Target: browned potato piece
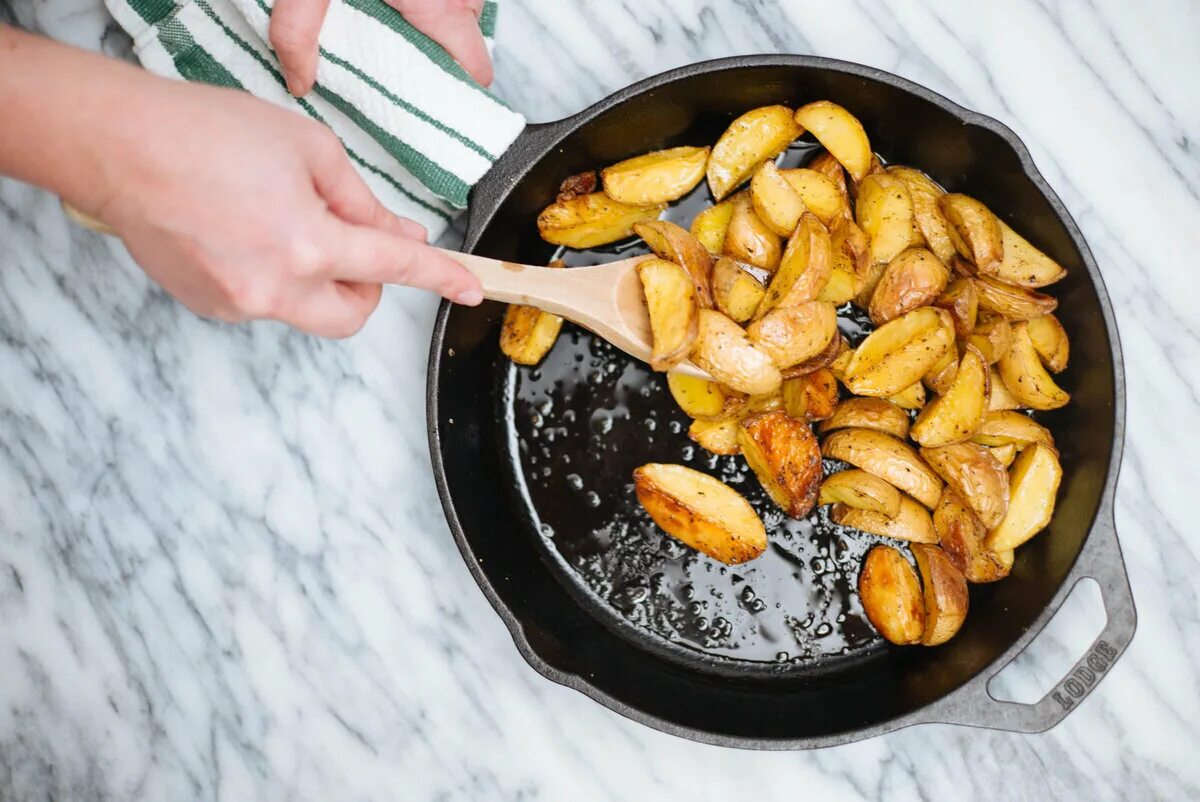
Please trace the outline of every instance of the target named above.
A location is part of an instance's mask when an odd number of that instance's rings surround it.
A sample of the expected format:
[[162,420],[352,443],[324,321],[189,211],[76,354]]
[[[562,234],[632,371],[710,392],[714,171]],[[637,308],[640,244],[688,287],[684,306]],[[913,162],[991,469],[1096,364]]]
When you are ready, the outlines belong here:
[[957,374],[959,358],[957,348],[950,348],[939,362],[932,367],[922,380],[925,385],[936,394],[943,394],[947,392]]
[[1010,443],[1002,446],[994,446],[989,448],[993,456],[1003,467],[1008,468],[1014,460],[1017,454],[1017,448],[1014,444]]
[[782,381],[782,376],[767,354],[756,348],[748,339],[742,328],[727,316],[714,310],[699,310],[699,331],[692,357],[694,363],[716,380],[739,392],[753,395],[776,392]]
[[691,191],[704,177],[710,148],[683,146],[647,153],[615,164],[601,171],[605,192],[613,199],[629,205],[652,205],[676,200]]
[[598,174],[594,169],[569,176],[561,182],[559,191],[556,200],[562,202],[578,196],[595,193],[598,183]]
[[847,197],[837,183],[825,174],[806,168],[792,168],[778,171],[803,201],[805,208],[813,213],[828,227],[832,227],[837,220],[851,218],[851,212]]
[[915,222],[928,247],[941,261],[948,263],[955,254],[956,250],[949,231],[949,226],[937,203],[938,198],[945,194],[943,189],[922,172],[909,167],[895,166],[887,168],[887,172],[905,182],[912,198]]
[[1011,394],[994,365],[990,369],[990,382],[991,394],[989,400],[989,411],[1001,411],[1014,410],[1020,408],[1022,404]]
[[548,242],[577,249],[586,249],[624,239],[632,235],[634,224],[656,219],[666,205],[630,206],[614,200],[601,191],[554,203],[542,210],[537,219],[537,227],[542,238]]
[[726,396],[720,384],[714,381],[676,372],[672,372],[667,374],[667,382],[670,393],[678,405],[685,413],[694,418],[719,416],[724,408]]
[[711,276],[711,287],[716,308],[738,323],[743,323],[751,318],[761,302],[767,290],[758,279],[742,268],[738,262],[728,257],[722,257],[714,264]]
[[890,435],[876,430],[855,428],[836,431],[827,437],[822,447],[822,453],[827,458],[841,460],[882,478],[931,508],[937,503],[942,491],[942,482],[934,472],[909,445]]
[[797,519],[804,518],[815,507],[822,475],[821,451],[809,424],[794,419],[782,410],[753,416],[742,421],[738,433],[738,443],[747,462],[771,498],[790,516]]
[[779,236],[786,237],[792,233],[800,216],[807,209],[803,199],[783,176],[774,162],[766,161],[758,169],[751,179],[750,194],[755,210],[761,220]]
[[881,513],[864,509],[856,509],[845,504],[837,504],[831,509],[830,516],[834,523],[858,529],[869,533],[911,542],[937,543],[937,536],[933,527],[929,511],[910,497],[900,493],[900,506],[895,516],[890,517]]
[[536,365],[549,351],[555,343],[562,324],[562,318],[533,307],[510,304],[506,311],[500,337],[501,351],[514,362],[524,365]]
[[906,183],[886,173],[879,173],[868,177],[859,184],[856,200],[856,217],[858,223],[870,239],[871,260],[873,264],[888,263],[908,247],[921,243],[916,229],[912,200]]
[[971,438],[972,442],[990,446],[1001,446],[1013,444],[1020,450],[1034,443],[1040,443],[1054,449],[1055,445],[1051,432],[1028,416],[1018,411],[989,411],[979,429]]
[[913,422],[911,430],[912,438],[922,446],[941,446],[966,440],[980,428],[987,410],[989,387],[988,367],[976,350],[968,348],[961,359],[954,379],[945,393],[928,404]]
[[922,382],[918,381],[901,391],[887,398],[891,402],[904,409],[911,410],[918,410],[922,409],[925,403],[926,397],[925,389]]
[[832,180],[848,203],[849,195],[845,170],[833,155],[828,150],[823,150],[807,164],[807,168],[820,173]]
[[946,311],[930,307],[923,307],[911,311],[877,328],[858,346],[848,366],[843,382],[854,394],[881,397],[892,396],[917,382],[954,346],[953,321]]
[[801,217],[795,231],[789,239],[781,260],[755,316],[760,319],[776,307],[802,304],[816,299],[830,275],[832,260],[831,241],[827,230],[813,214],[805,212]]
[[650,463],[634,470],[634,482],[637,499],[657,525],[670,535],[690,546],[722,562],[736,564],[759,557],[767,546],[766,532],[761,521],[746,500],[735,491],[715,478],[681,465]]
[[949,640],[958,632],[965,620],[968,611],[969,597],[965,577],[942,549],[932,545],[918,543],[911,547],[922,579],[926,617],[926,626],[920,643],[927,646],[937,646]]
[[734,205],[730,199],[704,209],[698,213],[691,223],[690,231],[706,250],[713,254],[723,253],[726,234],[734,209]]
[[1013,397],[1023,406],[1039,410],[1057,409],[1070,401],[1070,395],[1058,386],[1044,368],[1031,341],[1025,321],[1014,324],[1012,345],[1009,350],[999,361],[998,368],[1005,385]]
[[840,332],[836,332],[822,351],[810,358],[787,368],[782,371],[785,379],[806,375],[828,367],[849,347],[845,339]]
[[714,198],[719,201],[750,177],[761,163],[776,156],[804,131],[795,122],[791,109],[777,105],[758,108],[745,113],[733,121],[713,147],[707,166],[707,179]]
[[933,305],[946,310],[953,318],[956,337],[961,340],[967,340],[975,329],[978,311],[978,297],[973,280],[960,276],[951,281],[939,297],[933,301]]
[[869,308],[869,313],[873,323],[881,325],[919,307],[928,305],[944,290],[949,280],[949,269],[931,252],[923,248],[908,248],[889,262],[874,291]]
[[983,544],[987,530],[972,511],[952,489],[947,488],[933,513],[932,520],[939,539],[939,544],[951,561],[971,583],[986,583],[1007,577],[1012,564],[1012,551],[1002,554],[994,553]]
[[852,299],[854,304],[864,310],[869,310],[870,301],[887,265],[886,262],[877,263],[869,262],[867,270],[859,282],[860,289],[856,296]]
[[948,231],[958,253],[971,262],[980,274],[995,275],[1002,260],[1002,238],[999,220],[986,206],[974,198],[958,193],[949,193],[938,198],[938,206],[949,225]]
[[849,508],[869,511],[889,519],[895,518],[900,514],[902,494],[894,487],[880,478],[861,470],[853,469],[832,474],[822,482],[818,500],[818,505],[841,504]]
[[684,269],[693,281],[697,304],[702,308],[713,308],[713,299],[710,285],[712,268],[712,260],[708,252],[691,233],[674,223],[663,220],[635,224],[633,228],[636,235],[642,238],[655,254],[662,259],[674,262]]
[[891,546],[877,544],[867,555],[858,583],[859,595],[867,618],[883,638],[894,644],[907,645],[919,643],[925,629],[925,603],[916,572],[899,551]]
[[830,276],[817,299],[840,304],[855,298],[861,290],[870,270],[869,239],[853,220],[846,218],[837,218],[830,232],[831,245],[833,257]]
[[741,452],[737,442],[737,434],[739,423],[739,418],[735,417],[728,418],[704,419],[693,420],[688,430],[688,437],[711,453],[721,455],[735,455]]
[[1050,314],[1030,319],[1027,324],[1028,333],[1035,350],[1048,370],[1054,373],[1059,373],[1067,367],[1069,356],[1069,341],[1064,328],[1054,315]]
[[986,447],[971,442],[961,442],[937,447],[921,447],[920,454],[927,464],[960,496],[987,527],[993,527],[1003,518],[1009,504],[1009,485],[1007,473]]
[[860,122],[844,108],[829,101],[817,101],[801,107],[795,113],[795,122],[804,130],[808,130],[838,161],[856,181],[862,179],[870,168],[873,153],[867,136]]
[[1012,327],[1010,321],[995,315],[980,320],[977,324],[974,332],[967,338],[970,345],[978,350],[989,364],[995,364],[1008,352],[1012,341]]
[[837,379],[844,382],[845,372],[850,362],[853,358],[854,350],[847,348],[836,357],[828,366]]
[[1062,470],[1055,451],[1040,443],[1034,443],[1024,450],[1017,459],[1010,470],[1012,497],[1007,513],[988,535],[986,545],[993,550],[1000,551],[1017,548],[1042,530],[1051,520],[1055,506],[1056,496],[1062,476]]
[[747,335],[752,343],[769,356],[779,368],[785,368],[810,358],[822,352],[837,332],[837,311],[831,303],[819,301],[811,301],[800,305],[778,307],[751,323],[746,329]]
[[724,254],[742,262],[773,272],[779,265],[782,248],[779,237],[760,219],[755,211],[749,193],[740,193],[732,198],[733,212],[726,230],[723,248]]
[[877,430],[894,436],[903,440],[908,436],[909,426],[909,418],[902,408],[885,399],[862,397],[854,397],[843,400],[837,404],[831,416],[822,422],[819,429],[821,434],[845,428],[860,428]]
[[828,368],[823,368],[807,374],[784,380],[781,391],[785,409],[789,415],[796,419],[814,421],[823,420],[831,416],[838,400],[838,391],[837,380]]
[[1029,289],[1008,284],[989,277],[978,277],[974,280],[979,300],[980,309],[999,315],[1010,320],[1027,320],[1045,315],[1057,308],[1057,300],[1051,296]]
[[687,358],[698,336],[698,310],[692,278],[677,264],[660,258],[648,258],[638,263],[636,269],[642,283],[649,314],[652,338],[652,351],[649,363],[654,370],[669,370]]
[[1058,281],[1066,275],[1066,270],[1014,231],[1004,222],[1000,221],[1003,255],[1003,259],[995,273],[996,278],[1009,283],[1029,287],[1042,287]]

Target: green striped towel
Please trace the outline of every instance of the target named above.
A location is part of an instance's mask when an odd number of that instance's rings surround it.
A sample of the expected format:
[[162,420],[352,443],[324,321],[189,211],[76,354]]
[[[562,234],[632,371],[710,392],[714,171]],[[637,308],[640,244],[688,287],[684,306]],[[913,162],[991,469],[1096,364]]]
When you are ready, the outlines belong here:
[[[299,100],[289,94],[277,60],[267,41],[272,0],[105,0],[116,21],[133,36],[135,53],[147,70],[161,75],[240,89],[309,116],[329,126],[341,139],[351,160],[379,199],[393,212],[424,224],[434,239],[466,204],[469,190],[521,132],[525,120],[477,83],[439,46],[410,25],[382,0],[332,0],[321,34],[316,90]],[[487,0],[479,23],[490,46],[496,17],[496,2]]]

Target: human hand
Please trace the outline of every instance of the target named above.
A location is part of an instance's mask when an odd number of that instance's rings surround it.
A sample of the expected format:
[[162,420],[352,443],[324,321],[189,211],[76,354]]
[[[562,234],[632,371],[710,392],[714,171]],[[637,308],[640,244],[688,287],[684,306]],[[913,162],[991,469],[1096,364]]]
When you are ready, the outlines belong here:
[[[476,81],[485,86],[492,84],[493,67],[478,23],[484,0],[385,0],[409,23],[443,47]],[[318,57],[318,37],[330,0],[276,0],[271,16],[269,37],[279,59],[290,91],[297,97],[307,94],[312,88],[315,81]]]

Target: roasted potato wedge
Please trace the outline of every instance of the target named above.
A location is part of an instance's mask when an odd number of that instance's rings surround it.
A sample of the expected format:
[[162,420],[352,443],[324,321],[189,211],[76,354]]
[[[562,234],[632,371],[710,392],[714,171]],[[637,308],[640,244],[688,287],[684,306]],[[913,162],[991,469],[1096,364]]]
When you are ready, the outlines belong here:
[[942,481],[912,447],[895,437],[876,430],[854,428],[836,431],[827,437],[822,447],[822,454],[827,458],[841,460],[862,469],[887,481],[931,508],[937,503],[942,491]]
[[829,363],[828,367],[838,380],[844,382],[845,371],[853,357],[854,353],[853,349],[848,348],[843,351]]
[[770,357],[752,344],[741,327],[727,316],[714,310],[699,310],[699,332],[692,355],[694,363],[716,380],[739,392],[753,395],[771,393],[778,390],[782,381],[782,376]]
[[569,176],[561,182],[556,200],[562,202],[578,196],[590,194],[596,191],[599,181],[597,171],[590,170]]
[[971,438],[972,442],[994,447],[1012,444],[1019,449],[1023,449],[1032,444],[1039,443],[1055,449],[1053,437],[1050,431],[1027,415],[1014,411],[990,411],[984,418],[980,427]]
[[928,305],[936,299],[946,287],[950,277],[949,270],[932,252],[923,248],[910,248],[903,251],[888,263],[872,295],[869,307],[869,312],[872,322],[879,326],[919,307]]
[[986,275],[995,275],[1002,261],[1003,249],[1000,221],[986,206],[974,198],[958,193],[950,193],[940,196],[936,202],[949,225],[948,231],[958,253],[973,264],[978,273]]
[[900,494],[900,505],[895,516],[890,517],[881,513],[864,509],[857,509],[843,503],[835,505],[831,510],[830,516],[834,523],[855,528],[873,534],[911,542],[937,543],[937,536],[933,527],[929,511],[919,503],[904,494]]
[[786,107],[777,105],[757,108],[742,115],[733,121],[713,147],[707,163],[707,179],[712,194],[718,202],[749,178],[762,163],[775,157],[803,132],[794,120],[792,111]]
[[976,515],[952,489],[947,487],[932,515],[933,525],[938,535],[940,547],[970,583],[985,583],[1002,579],[1008,575],[1012,564],[1012,552],[997,554],[986,547],[984,542],[987,531]]
[[760,219],[755,210],[749,193],[740,193],[731,199],[733,209],[729,224],[726,230],[723,246],[724,254],[744,263],[770,271],[775,271],[779,265],[782,249],[780,238]]
[[935,646],[950,640],[958,631],[966,619],[969,603],[969,596],[965,577],[941,548],[924,543],[916,543],[911,547],[922,580],[926,618],[925,629],[921,639],[922,645]]
[[924,386],[922,382],[918,381],[898,393],[888,397],[887,400],[906,410],[918,410],[922,409],[926,401],[926,394]]
[[879,173],[868,177],[859,184],[856,199],[856,217],[858,224],[870,238],[870,257],[873,264],[888,263],[907,248],[921,243],[915,224],[913,203],[906,183],[886,173]]
[[959,362],[955,377],[946,392],[925,406],[911,426],[912,439],[923,446],[943,446],[969,439],[980,427],[987,412],[989,389],[989,368],[976,350],[968,348]]
[[1006,515],[989,533],[985,542],[988,547],[996,552],[1014,549],[1027,541],[1048,525],[1053,515],[1057,493],[1062,477],[1062,471],[1056,451],[1040,443],[1033,443],[1018,456],[1009,472],[1012,496]]
[[868,266],[859,283],[859,291],[852,300],[854,304],[865,311],[869,311],[870,301],[887,265],[887,262],[869,262]]
[[946,353],[930,370],[921,380],[930,390],[939,395],[944,394],[952,384],[957,373],[959,357],[957,348],[950,348]]
[[822,368],[810,373],[784,380],[781,391],[785,409],[790,416],[799,420],[819,421],[830,417],[838,401],[838,391],[837,380],[828,368]]
[[727,397],[721,385],[717,382],[681,373],[673,372],[667,374],[667,382],[670,393],[680,408],[688,415],[694,418],[707,418],[721,415]]
[[820,173],[831,179],[848,205],[849,199],[849,194],[845,170],[835,157],[828,150],[823,150],[807,164],[807,168]]
[[1057,300],[1051,296],[1026,288],[1013,285],[985,276],[980,276],[974,280],[981,310],[985,310],[1011,320],[1027,320],[1049,314],[1057,307]]
[[638,263],[636,268],[643,287],[649,315],[652,338],[652,351],[649,362],[653,370],[664,371],[676,366],[687,358],[696,342],[698,334],[698,309],[693,281],[680,265],[664,259],[648,258]]
[[999,280],[1022,286],[1037,288],[1049,285],[1062,279],[1066,274],[1066,269],[1032,245],[1002,221],[1000,222],[1003,258],[994,275]]
[[801,214],[807,210],[805,202],[772,161],[765,161],[757,170],[751,179],[750,194],[755,210],[761,220],[780,237],[787,237],[792,233]]
[[778,307],[751,323],[746,330],[749,339],[757,348],[767,354],[779,368],[786,368],[815,356],[827,348],[832,338],[838,333],[836,309],[831,303],[820,301],[812,301],[796,305]]
[[1070,395],[1056,384],[1044,367],[1034,347],[1027,329],[1027,323],[1021,321],[1013,326],[1012,345],[998,363],[999,373],[1006,387],[1013,397],[1023,406],[1039,410],[1057,409],[1070,401]]
[[821,451],[809,424],[796,420],[780,410],[753,416],[742,421],[738,433],[738,443],[744,457],[764,488],[777,505],[793,518],[804,518],[815,506],[822,477]]
[[767,546],[766,529],[747,501],[735,491],[715,478],[681,465],[650,463],[634,470],[634,483],[637,499],[655,523],[671,536],[719,561],[729,564],[741,563],[761,555]]
[[806,375],[831,366],[834,361],[849,347],[845,339],[839,332],[835,332],[827,346],[820,352],[812,357],[787,368],[782,371],[785,379]]
[[818,499],[818,505],[840,504],[853,509],[869,511],[889,519],[895,518],[900,514],[902,494],[894,486],[875,476],[859,469],[851,469],[831,474],[822,482]]
[[947,264],[957,252],[949,231],[949,226],[937,203],[938,198],[945,194],[943,189],[922,172],[909,167],[894,166],[886,169],[889,174],[904,181],[908,188],[912,201],[916,226],[930,250],[942,261]]
[[1022,405],[1010,392],[1002,379],[995,365],[990,370],[990,382],[991,394],[989,400],[989,411],[1005,411],[1019,409]]
[[967,339],[968,344],[977,349],[989,364],[995,364],[1008,352],[1012,341],[1012,327],[1009,321],[999,316],[991,315],[977,322],[975,331],[971,333]]
[[958,442],[950,445],[920,448],[920,456],[966,503],[986,527],[993,527],[1003,519],[1009,503],[1009,486],[1008,475],[986,447],[971,442]]
[[601,171],[604,190],[611,198],[625,204],[636,206],[653,205],[673,201],[690,192],[704,177],[710,149],[706,147],[683,146],[647,153],[615,164]]
[[806,212],[801,218],[784,252],[777,271],[773,277],[755,315],[756,319],[763,317],[776,307],[802,304],[816,299],[830,274],[832,258],[831,244],[828,232],[815,216]]
[[1055,315],[1049,314],[1028,320],[1026,328],[1035,350],[1048,370],[1054,373],[1059,373],[1067,367],[1069,356],[1069,340],[1065,330]]
[[908,436],[910,422],[908,416],[903,409],[885,399],[862,397],[854,397],[840,401],[834,409],[832,414],[820,424],[819,431],[823,434],[845,428],[871,429],[886,433],[903,440]]
[[691,233],[674,223],[662,219],[645,223],[638,223],[633,226],[634,233],[641,238],[659,258],[674,262],[684,269],[693,282],[697,304],[702,308],[714,308],[711,287],[712,260],[707,250]]
[[737,442],[737,435],[739,424],[739,418],[735,417],[728,418],[702,419],[693,420],[688,430],[688,437],[710,453],[721,455],[735,455],[741,452]]
[[818,101],[801,106],[795,113],[795,122],[804,130],[809,131],[846,170],[857,181],[862,179],[870,168],[873,154],[867,135],[858,119],[842,107],[829,101]]
[[824,287],[818,295],[818,300],[825,300],[839,305],[856,298],[862,288],[870,269],[869,254],[869,242],[865,234],[851,219],[840,218],[835,221],[830,233],[833,259],[830,276]]
[[694,217],[689,230],[705,249],[714,255],[723,253],[726,234],[735,207],[732,200],[727,200],[704,209]]
[[801,198],[805,207],[815,215],[828,227],[832,227],[837,220],[851,218],[851,211],[847,197],[842,188],[830,177],[813,169],[803,168],[790,168],[778,172]]
[[735,260],[728,257],[722,257],[714,264],[711,276],[711,288],[716,308],[738,323],[743,323],[752,317],[764,297],[766,289],[758,279],[747,271]]
[[1013,462],[1018,452],[1017,448],[1014,444],[1010,443],[1002,446],[995,446],[989,447],[992,455],[1003,467],[1008,468]]
[[879,397],[893,396],[920,380],[954,345],[953,321],[946,311],[930,307],[923,307],[911,311],[877,328],[858,346],[848,366],[843,381],[851,392],[860,395]]
[[916,571],[896,548],[885,545],[877,545],[868,553],[859,577],[858,592],[867,618],[882,637],[893,644],[908,645],[919,643],[925,629],[925,603]]
[[960,276],[950,281],[944,291],[933,301],[933,305],[946,310],[952,316],[956,336],[959,340],[966,341],[974,331],[978,314],[978,297],[973,280]]
[[564,319],[556,315],[548,313],[534,307],[511,304],[506,311],[500,335],[500,346],[503,353],[516,363],[530,366],[538,364],[553,346],[556,341]]
[[641,206],[630,206],[614,200],[601,191],[553,203],[542,210],[537,219],[537,227],[542,238],[548,242],[577,249],[586,249],[610,243],[627,238],[632,235],[634,224],[656,219],[665,208],[665,204]]

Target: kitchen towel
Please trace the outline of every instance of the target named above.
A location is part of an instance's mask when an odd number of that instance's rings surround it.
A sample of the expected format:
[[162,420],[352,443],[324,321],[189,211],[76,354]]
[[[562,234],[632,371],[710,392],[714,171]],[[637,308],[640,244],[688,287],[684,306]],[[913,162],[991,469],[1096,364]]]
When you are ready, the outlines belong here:
[[[472,79],[441,47],[411,26],[383,0],[332,0],[321,33],[316,87],[304,99],[291,97],[267,35],[273,0],[105,0],[116,21],[133,37],[135,54],[148,70],[157,74],[244,90],[324,123],[341,139],[352,162],[377,196],[394,213],[421,222],[435,239],[466,204],[469,190],[524,128],[524,119]],[[496,16],[496,2],[485,1],[479,23],[490,47]]]

